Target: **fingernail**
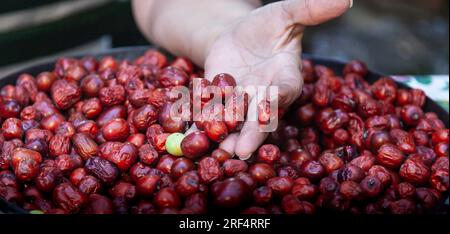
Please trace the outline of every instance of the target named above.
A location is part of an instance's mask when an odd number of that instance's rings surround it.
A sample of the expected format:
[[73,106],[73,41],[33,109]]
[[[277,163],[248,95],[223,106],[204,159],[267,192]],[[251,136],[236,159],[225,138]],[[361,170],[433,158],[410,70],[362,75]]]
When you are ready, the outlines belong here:
[[231,158],[234,158],[236,155],[236,153],[232,152],[234,153],[229,153],[231,152],[222,148],[221,149],[225,151],[231,155]]
[[249,154],[249,155],[244,157],[240,157],[241,160],[248,160],[252,155],[253,154]]
[[352,8],[353,6],[353,0],[350,0],[350,4],[349,8]]

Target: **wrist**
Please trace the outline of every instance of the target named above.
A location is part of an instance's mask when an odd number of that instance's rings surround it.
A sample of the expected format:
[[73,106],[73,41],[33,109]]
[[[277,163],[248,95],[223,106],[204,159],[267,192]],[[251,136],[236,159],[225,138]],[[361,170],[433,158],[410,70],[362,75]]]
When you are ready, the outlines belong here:
[[198,64],[203,66],[206,59],[210,52],[211,48],[218,39],[223,35],[231,30],[237,22],[239,22],[244,16],[241,17],[227,20],[219,23],[207,24],[203,25],[196,30],[192,35],[189,45],[189,57]]
[[[149,34],[147,34],[154,43],[163,47],[173,54],[186,57],[192,60],[197,65],[202,67],[211,47],[214,43],[224,32],[228,31],[240,20],[247,15],[253,10],[258,7],[257,0],[221,0],[209,1],[197,0],[197,4],[188,6],[180,7],[180,2],[162,2],[155,5],[148,21],[151,25]],[[187,11],[191,13],[186,15]]]

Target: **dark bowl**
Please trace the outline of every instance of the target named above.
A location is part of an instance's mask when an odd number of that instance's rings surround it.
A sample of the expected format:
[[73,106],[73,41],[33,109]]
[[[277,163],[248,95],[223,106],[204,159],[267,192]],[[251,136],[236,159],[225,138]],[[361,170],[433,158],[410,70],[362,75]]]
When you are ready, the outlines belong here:
[[[8,84],[14,84],[19,75],[23,73],[27,73],[35,76],[39,74],[40,72],[53,70],[55,61],[51,60],[38,63],[29,67],[11,74],[4,77],[0,78],[0,88]],[[150,47],[143,46],[141,47],[127,47],[114,49],[99,53],[92,54],[90,55],[99,58],[106,56],[112,56],[120,60],[132,60],[145,53]],[[306,54],[302,57],[310,59],[316,64],[321,64],[332,68],[337,74],[341,74],[346,63],[335,60],[317,57]],[[427,97],[427,101],[424,110],[427,112],[435,112],[445,124],[448,129],[449,125],[449,115],[445,109],[431,99]],[[24,214],[28,212],[16,205],[7,202],[0,197],[0,211],[7,213],[15,213]],[[371,84],[384,75],[370,71],[366,78]],[[446,202],[437,207],[437,212],[448,212],[448,195],[446,201]],[[66,55],[69,57],[80,58],[84,56],[79,54]],[[397,82],[397,85],[402,88],[411,89],[407,86]],[[168,57],[173,58],[166,51],[165,53]]]

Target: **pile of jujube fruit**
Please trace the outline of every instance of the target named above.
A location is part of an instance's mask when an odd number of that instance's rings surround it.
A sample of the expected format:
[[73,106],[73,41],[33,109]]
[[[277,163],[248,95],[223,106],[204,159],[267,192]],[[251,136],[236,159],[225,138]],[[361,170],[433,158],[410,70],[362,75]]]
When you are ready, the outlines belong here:
[[[203,71],[184,58],[177,58],[172,61],[156,50],[150,50],[134,61],[119,61],[111,57],[100,58],[86,57],[80,59],[62,58],[57,61],[53,71],[40,73],[36,77],[26,74],[19,76],[15,85],[6,85],[0,89],[0,197],[10,203],[14,203],[33,213],[62,214],[78,213],[91,214],[200,214],[220,212],[251,214],[310,214],[324,212],[337,212],[377,214],[387,213],[398,214],[429,213],[448,196],[449,180],[449,131],[435,113],[422,111],[426,101],[425,92],[415,89],[399,89],[394,81],[387,77],[381,77],[373,85],[364,80],[369,71],[363,62],[353,61],[347,64],[341,75],[327,67],[303,60],[302,73],[305,83],[301,95],[289,109],[282,111],[283,116],[276,131],[272,132],[264,144],[246,161],[239,160],[217,146],[228,134],[239,131],[243,124],[242,119],[185,121],[171,117],[170,111],[175,101],[169,94],[174,87],[183,86],[192,88],[193,78],[204,76]],[[201,86],[236,86],[236,82],[230,74],[218,74],[212,82],[201,78]],[[236,108],[226,102],[218,104],[221,116],[237,112]],[[259,124],[267,124],[270,115],[264,105],[259,105]],[[185,136],[181,134],[195,124],[198,130]],[[207,107],[208,98],[201,97],[203,106]],[[230,102],[237,101],[237,94]]]

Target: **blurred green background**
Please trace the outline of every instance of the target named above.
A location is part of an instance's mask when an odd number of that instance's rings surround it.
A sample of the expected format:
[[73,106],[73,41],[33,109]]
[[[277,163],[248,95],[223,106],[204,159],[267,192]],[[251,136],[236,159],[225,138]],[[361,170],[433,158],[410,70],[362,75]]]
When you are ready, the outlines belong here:
[[[372,69],[388,74],[449,74],[449,8],[448,0],[355,0],[355,5],[346,15],[332,22],[307,30],[304,43],[304,51],[319,56],[336,58],[342,60],[361,59],[367,62]],[[137,29],[133,19],[129,0],[0,0],[0,76],[43,58],[50,58],[71,52],[94,52],[116,47],[148,44]]]

